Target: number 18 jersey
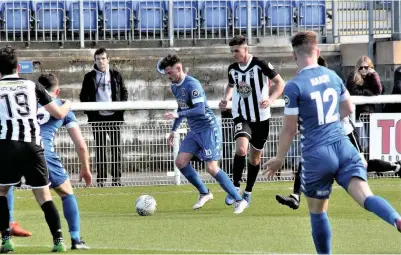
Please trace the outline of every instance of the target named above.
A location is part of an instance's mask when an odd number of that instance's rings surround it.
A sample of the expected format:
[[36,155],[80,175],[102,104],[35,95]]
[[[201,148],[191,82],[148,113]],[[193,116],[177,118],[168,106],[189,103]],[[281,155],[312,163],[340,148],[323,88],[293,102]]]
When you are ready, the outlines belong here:
[[315,65],[317,66],[309,66],[301,70],[295,78],[289,81],[285,87],[284,91],[285,109],[284,114],[289,115],[299,115],[299,126],[302,151],[306,151],[318,146],[331,144],[345,138],[345,134],[340,121],[339,105],[341,101],[346,99],[350,96],[340,77],[333,71],[327,68]]

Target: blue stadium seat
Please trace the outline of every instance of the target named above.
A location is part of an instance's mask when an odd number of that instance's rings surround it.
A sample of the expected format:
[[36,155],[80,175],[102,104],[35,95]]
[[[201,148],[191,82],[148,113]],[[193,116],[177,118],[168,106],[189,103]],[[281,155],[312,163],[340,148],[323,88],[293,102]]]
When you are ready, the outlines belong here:
[[113,1],[104,2],[103,11],[104,26],[105,30],[120,30],[127,31],[132,29],[132,25],[133,5],[131,1],[121,1],[117,0]]
[[324,27],[326,24],[326,11],[325,0],[315,1],[309,0],[311,1],[293,1],[293,5],[297,8],[299,17],[298,20],[300,26],[303,27]]
[[174,29],[179,30],[187,30],[196,29],[197,27],[197,20],[198,6],[197,1],[189,0],[185,0],[183,1],[178,1],[180,2],[174,1],[173,4],[173,17]]
[[37,0],[33,2],[33,8],[35,11],[35,20],[37,27],[38,31],[53,31],[62,30],[66,27],[64,25],[65,23],[66,5],[65,1],[61,0]]
[[164,29],[164,25],[165,13],[167,9],[165,1],[140,1],[136,3],[136,8],[133,9],[136,10],[136,24],[135,29],[143,31],[151,31]]
[[9,32],[25,32],[30,30],[30,25],[32,5],[31,1],[23,1],[17,0],[17,1],[3,0],[0,7],[0,16],[3,23],[2,28]]
[[271,0],[267,0],[266,2],[265,0],[265,13],[267,21],[267,26],[270,27],[280,28],[285,27],[292,27],[293,23],[293,11],[292,2],[290,1]]
[[230,14],[232,9],[231,1],[217,0],[204,0],[199,2],[199,6],[201,13],[201,28],[208,30],[216,30],[220,29],[224,30],[229,28],[229,19],[231,18]]
[[[242,29],[246,29],[247,27],[247,0],[242,0],[240,1],[233,1],[233,12],[234,24],[234,28]],[[255,0],[251,1],[251,27],[253,28],[257,28],[261,27],[262,23],[263,15],[263,9],[264,9],[262,1],[253,1]]]
[[[89,31],[93,32],[97,31],[98,27],[98,1],[94,0],[84,0],[83,4],[84,22],[84,31]],[[69,19],[68,28],[75,32],[79,31],[80,27],[80,13],[79,0],[69,2],[68,11],[68,17]]]

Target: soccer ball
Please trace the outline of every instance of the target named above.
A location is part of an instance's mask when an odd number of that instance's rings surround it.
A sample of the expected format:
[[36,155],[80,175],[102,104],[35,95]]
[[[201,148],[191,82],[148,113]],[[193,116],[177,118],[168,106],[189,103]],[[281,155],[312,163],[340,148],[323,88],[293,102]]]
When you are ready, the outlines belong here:
[[136,201],[136,205],[135,203],[136,208],[136,212],[141,216],[148,216],[153,215],[156,211],[157,204],[155,199],[152,196],[148,195],[141,195]]

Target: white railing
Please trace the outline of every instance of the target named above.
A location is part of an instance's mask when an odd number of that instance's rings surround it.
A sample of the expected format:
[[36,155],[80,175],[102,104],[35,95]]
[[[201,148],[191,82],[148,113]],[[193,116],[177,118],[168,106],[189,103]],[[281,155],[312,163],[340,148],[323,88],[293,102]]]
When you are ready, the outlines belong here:
[[[112,179],[111,175],[115,168],[121,168],[121,179],[124,185],[145,185],[168,184],[179,184],[186,181],[174,165],[174,159],[177,154],[180,143],[187,131],[187,127],[184,122],[180,128],[173,147],[169,146],[166,139],[171,129],[171,122],[162,120],[137,120],[123,122],[120,127],[121,136],[120,145],[121,156],[118,163],[112,156],[113,152],[109,138],[105,147],[107,157],[103,158],[103,162],[96,162],[96,146],[93,136],[93,128],[91,123],[81,123],[81,129],[89,147],[91,162],[91,167],[96,184],[96,167],[98,163],[104,164],[109,171],[109,176],[105,183],[106,187],[111,184]],[[83,110],[134,110],[159,109],[172,110],[177,108],[175,101],[135,101],[133,102],[121,102],[109,104],[103,103],[74,103],[72,109],[76,111]],[[70,173],[73,185],[77,185],[79,166],[79,162],[74,150],[74,147],[65,129],[61,129],[55,139],[56,150],[60,155],[66,170]],[[221,162],[222,168],[231,173],[235,144],[233,140],[233,122],[229,119],[222,119],[223,141],[223,157]],[[297,136],[286,158],[284,167],[279,176],[274,180],[289,180],[293,178],[293,171],[295,171],[300,158],[300,148]],[[277,148],[280,130],[282,126],[282,117],[271,117],[270,134],[263,153],[262,162],[274,156]],[[354,104],[360,104],[401,103],[401,95],[384,95],[372,97],[352,97]],[[208,182],[214,182],[213,178],[208,175],[202,163],[194,162],[196,168],[204,180]],[[360,138],[366,153],[370,134],[364,131]],[[369,123],[369,115],[363,115],[358,122],[359,128]],[[284,101],[279,99],[271,107],[277,108],[284,107]],[[218,101],[209,101],[211,109],[218,109]],[[106,124],[101,131],[105,134],[114,128]],[[257,181],[268,181],[265,177],[260,175]],[[374,173],[371,177],[377,177]]]

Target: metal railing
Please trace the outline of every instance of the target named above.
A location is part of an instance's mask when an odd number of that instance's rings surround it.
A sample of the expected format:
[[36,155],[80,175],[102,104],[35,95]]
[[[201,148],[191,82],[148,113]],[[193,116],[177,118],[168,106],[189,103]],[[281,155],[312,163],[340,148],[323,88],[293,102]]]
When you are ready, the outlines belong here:
[[162,0],[156,1],[120,0],[3,0],[0,3],[0,42],[58,42],[62,44],[66,42],[80,42],[81,48],[87,43],[95,43],[101,41],[117,42],[166,41],[172,47],[177,40],[191,40],[194,44],[198,40],[210,40],[217,39],[225,42],[234,35],[245,34],[249,39],[258,38],[289,37],[298,31],[307,30],[313,30],[319,33],[322,42],[337,41],[343,36],[365,35],[390,37],[392,33],[399,33],[397,24],[400,10],[392,7],[399,7],[399,0],[390,1],[332,0],[195,0]]

